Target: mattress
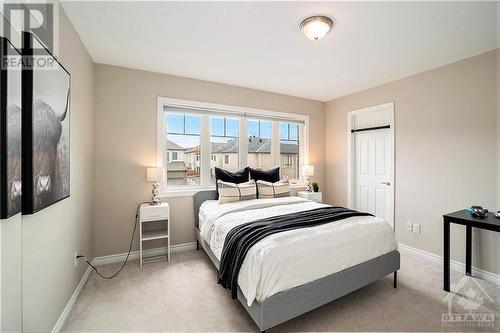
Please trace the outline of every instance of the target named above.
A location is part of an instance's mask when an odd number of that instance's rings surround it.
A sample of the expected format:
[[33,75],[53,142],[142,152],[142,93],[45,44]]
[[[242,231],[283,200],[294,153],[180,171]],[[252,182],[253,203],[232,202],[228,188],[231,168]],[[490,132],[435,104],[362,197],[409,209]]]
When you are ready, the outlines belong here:
[[[257,243],[249,250],[238,275],[238,284],[250,307],[255,300],[260,302],[277,293],[308,283],[390,252],[397,249],[397,244],[392,227],[381,219],[371,217],[355,217],[314,227],[288,231],[269,236]],[[200,231],[202,237],[209,246],[216,258],[220,261],[225,238],[228,232],[236,225],[267,217],[292,213],[328,206],[297,197],[270,199],[260,199],[221,204],[214,200],[208,200],[200,206]]]
[[208,200],[204,202],[200,208],[198,216],[199,218],[198,227],[201,231],[203,223],[206,217],[210,211],[214,211],[215,209],[219,208],[219,204],[218,200]]

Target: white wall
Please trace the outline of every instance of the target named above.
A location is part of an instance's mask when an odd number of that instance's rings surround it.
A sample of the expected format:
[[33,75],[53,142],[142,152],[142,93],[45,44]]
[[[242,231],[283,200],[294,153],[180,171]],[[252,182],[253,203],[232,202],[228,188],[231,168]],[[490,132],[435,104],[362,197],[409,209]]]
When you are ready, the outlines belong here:
[[[95,90],[96,107],[95,122],[95,171],[94,222],[95,256],[101,256],[124,252],[128,249],[129,238],[133,226],[135,209],[138,202],[149,199],[152,186],[145,181],[145,167],[156,164],[156,143],[157,97],[159,96],[246,107],[308,115],[310,120],[310,163],[315,165],[315,180],[322,184],[324,177],[324,103],[295,97],[203,81],[106,65],[95,64],[96,81]],[[167,198],[172,208],[172,244],[194,242],[194,217],[192,197]]]
[[[21,215],[19,214],[8,219],[0,220],[0,331],[5,332],[19,332],[22,328],[22,224]],[[20,35],[15,29],[11,29],[11,40],[13,44],[19,48]],[[0,35],[5,36],[3,29],[4,19],[0,14]]]
[[[496,61],[496,70],[497,76],[496,74],[497,91],[496,95],[497,97],[496,101],[497,111],[497,209],[500,210],[500,52],[497,52]],[[498,20],[499,24],[498,26],[500,30],[500,1],[497,5],[499,9],[498,12]],[[498,32],[499,37],[500,39],[500,32]]]
[[59,61],[71,72],[72,90],[70,115],[71,127],[71,197],[32,215],[22,217],[23,231],[23,331],[28,332],[46,332],[52,329],[87,268],[83,263],[76,268],[73,267],[73,255],[75,251],[93,257],[92,227],[93,155],[93,115],[94,111],[93,92],[94,81],[93,76],[93,64],[79,37],[62,9],[59,7]]
[[[498,144],[497,121],[498,71],[497,67],[500,50],[474,57],[361,92],[346,96],[327,103],[326,114],[326,175],[326,198],[328,202],[342,205],[346,205],[346,155],[347,111],[393,101],[395,105],[395,158],[396,162],[395,179],[395,226],[397,239],[405,244],[439,255],[443,253],[442,215],[475,204],[494,209],[497,202],[497,148]],[[486,231],[474,232],[474,250],[473,265],[500,275],[500,234]],[[451,256],[461,262],[464,258],[465,233],[462,227],[453,226]],[[406,231],[406,221],[421,223],[423,231],[421,235]]]
[[22,325],[22,222],[21,215],[19,214],[8,219],[0,221],[1,245],[1,272],[0,276],[1,282],[1,322],[1,328],[2,332],[12,332],[21,331]]

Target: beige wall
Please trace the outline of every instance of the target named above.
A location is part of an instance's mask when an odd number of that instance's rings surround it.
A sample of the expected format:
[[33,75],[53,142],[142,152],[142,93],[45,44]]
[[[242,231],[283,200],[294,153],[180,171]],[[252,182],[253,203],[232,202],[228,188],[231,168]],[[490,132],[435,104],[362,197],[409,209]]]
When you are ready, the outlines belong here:
[[[0,332],[16,332],[21,331],[22,327],[22,222],[21,213],[9,218],[0,220]],[[16,30],[12,30],[10,38],[11,42],[17,47],[19,47],[20,35]],[[0,35],[5,37],[3,25],[9,22],[4,21],[4,17],[0,14]]]
[[23,230],[23,331],[28,332],[46,332],[52,329],[87,268],[83,263],[76,268],[73,267],[73,253],[77,251],[93,258],[92,231],[92,218],[93,140],[93,84],[93,64],[79,37],[61,7],[60,9],[59,34],[59,59],[71,74],[72,89],[70,117],[71,125],[71,197],[60,202],[33,215],[22,217]]
[[[442,256],[442,215],[476,203],[495,210],[496,199],[497,159],[497,112],[496,97],[498,93],[497,74],[498,52],[491,52],[332,101],[327,103],[325,132],[326,146],[325,162],[326,174],[326,200],[330,203],[346,205],[346,131],[348,111],[391,101],[395,102],[395,194],[396,200],[395,224],[397,239],[403,243]],[[500,274],[500,233],[485,232],[475,232],[474,242],[475,246],[474,265],[495,273]],[[465,237],[463,227],[452,227],[452,257],[463,262]],[[423,233],[419,235],[406,231],[405,224],[408,220],[422,225]]]
[[5,332],[16,332],[21,330],[22,326],[22,219],[20,214],[5,220],[0,220],[1,268],[0,274],[1,286],[0,290],[1,302],[1,311],[0,315],[1,321],[0,331]]
[[[497,209],[500,210],[500,51],[497,51],[496,58],[496,70],[497,76],[496,74],[497,86]],[[497,3],[498,13],[499,13],[497,17],[499,22],[500,22],[500,3]],[[498,25],[500,29],[500,24]],[[498,38],[500,39],[500,34]]]
[[[134,214],[138,202],[149,199],[151,186],[145,182],[145,166],[156,165],[156,117],[158,96],[256,108],[309,115],[311,128],[310,141],[310,163],[315,164],[317,176],[314,178],[322,185],[324,177],[324,104],[320,102],[260,91],[189,79],[105,65],[95,65],[95,96],[96,100],[95,129],[95,158],[94,233],[95,255],[100,256],[126,252],[134,221]],[[172,245],[194,241],[193,212],[192,197],[167,198],[172,208]],[[139,247],[136,240],[133,248]]]

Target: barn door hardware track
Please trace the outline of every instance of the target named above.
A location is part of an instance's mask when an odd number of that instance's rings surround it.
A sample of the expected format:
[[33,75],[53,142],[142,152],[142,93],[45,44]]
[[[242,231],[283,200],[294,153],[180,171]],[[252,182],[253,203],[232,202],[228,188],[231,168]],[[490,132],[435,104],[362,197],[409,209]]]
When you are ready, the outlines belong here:
[[387,126],[380,126],[365,128],[355,129],[351,129],[351,133],[361,132],[366,131],[376,130],[383,129],[389,129],[390,127],[390,125],[385,125]]

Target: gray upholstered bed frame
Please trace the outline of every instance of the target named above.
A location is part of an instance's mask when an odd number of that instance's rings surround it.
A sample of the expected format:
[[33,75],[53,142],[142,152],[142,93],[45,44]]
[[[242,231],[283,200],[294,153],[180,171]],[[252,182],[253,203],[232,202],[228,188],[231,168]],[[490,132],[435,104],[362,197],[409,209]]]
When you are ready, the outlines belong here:
[[[276,294],[266,299],[262,302],[254,302],[250,308],[243,294],[238,288],[237,297],[261,331],[268,329],[337,299],[384,277],[389,274],[394,273],[394,288],[397,288],[397,272],[400,267],[400,255],[398,251],[388,253],[344,270],[300,286]],[[218,270],[219,262],[210,249],[209,245],[202,239],[200,233],[198,216],[200,205],[207,200],[214,200],[216,196],[216,191],[201,191],[194,195],[195,230],[198,248],[202,247]]]

